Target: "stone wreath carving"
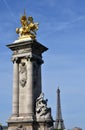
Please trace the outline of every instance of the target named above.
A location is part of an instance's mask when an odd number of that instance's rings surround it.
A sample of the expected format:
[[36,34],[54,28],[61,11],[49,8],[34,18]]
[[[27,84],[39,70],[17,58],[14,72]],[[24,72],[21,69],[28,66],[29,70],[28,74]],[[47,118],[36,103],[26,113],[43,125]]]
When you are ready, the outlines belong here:
[[20,81],[19,81],[21,86],[24,87],[26,85],[27,79],[27,70],[25,62],[21,62],[20,67],[20,72],[19,70],[20,76]]
[[51,119],[51,108],[48,108],[47,105],[47,100],[48,102],[47,98],[45,101],[44,98],[44,94],[42,92],[38,98],[37,97],[36,104],[36,117],[39,118],[46,118],[44,119],[48,118],[46,119]]

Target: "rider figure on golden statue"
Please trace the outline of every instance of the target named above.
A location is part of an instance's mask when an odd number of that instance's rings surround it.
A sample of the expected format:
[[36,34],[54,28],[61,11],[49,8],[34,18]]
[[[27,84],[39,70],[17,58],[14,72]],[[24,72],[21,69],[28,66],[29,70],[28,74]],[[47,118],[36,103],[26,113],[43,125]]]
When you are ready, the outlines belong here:
[[34,23],[33,18],[32,16],[31,16],[27,18],[25,14],[21,17],[20,21],[22,26],[21,28],[16,28],[16,33],[19,34],[19,39],[28,38],[35,39],[36,37],[36,32],[38,29],[38,23]]

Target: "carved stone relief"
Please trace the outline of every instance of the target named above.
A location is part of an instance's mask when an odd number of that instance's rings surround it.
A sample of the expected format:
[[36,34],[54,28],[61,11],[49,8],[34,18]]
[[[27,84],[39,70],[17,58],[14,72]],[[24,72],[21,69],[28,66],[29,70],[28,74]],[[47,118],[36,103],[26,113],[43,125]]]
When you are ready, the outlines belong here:
[[51,119],[51,108],[48,108],[47,105],[47,100],[48,102],[47,98],[45,101],[44,98],[44,94],[42,92],[38,98],[37,97],[36,104],[36,117],[38,118],[42,118]]
[[25,126],[24,128],[23,125],[20,125],[15,129],[18,130],[26,130]]
[[31,49],[30,48],[26,48],[24,49],[16,50],[12,53],[15,55],[18,54],[27,53],[31,51]]
[[19,75],[20,73],[20,78],[19,82],[22,87],[24,87],[26,85],[27,79],[27,72],[26,63],[25,62],[21,62],[20,64],[20,68]]

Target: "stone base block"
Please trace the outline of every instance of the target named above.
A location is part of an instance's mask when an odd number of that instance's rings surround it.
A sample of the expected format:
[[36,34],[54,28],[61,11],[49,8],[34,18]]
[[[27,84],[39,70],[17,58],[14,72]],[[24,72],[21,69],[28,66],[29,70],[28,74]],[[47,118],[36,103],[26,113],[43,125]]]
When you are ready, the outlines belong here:
[[25,119],[21,120],[18,119],[18,120],[13,119],[15,120],[11,119],[13,120],[9,120],[8,123],[8,130],[53,130],[53,121],[52,120],[48,121],[44,120],[40,121],[31,121],[33,120],[29,121]]

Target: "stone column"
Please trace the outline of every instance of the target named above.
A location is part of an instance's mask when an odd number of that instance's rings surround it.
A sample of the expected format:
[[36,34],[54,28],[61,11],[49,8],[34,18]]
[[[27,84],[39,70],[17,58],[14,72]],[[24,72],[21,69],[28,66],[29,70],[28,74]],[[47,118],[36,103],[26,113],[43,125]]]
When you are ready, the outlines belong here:
[[40,91],[38,96],[40,96],[40,94],[42,91],[42,85],[41,81],[42,83],[41,78],[41,64],[39,64],[38,77],[38,83],[39,89],[38,87],[39,91]]
[[12,104],[13,102],[12,106],[13,104],[12,109],[12,116],[17,117],[19,113],[19,67],[18,58],[14,58],[13,61],[13,100]]
[[27,110],[27,115],[29,119],[33,119],[34,111],[34,107],[33,103],[34,105],[33,98],[33,63],[31,59],[32,58],[27,58],[27,94],[26,92],[27,98],[27,103],[26,101],[27,105],[27,109],[26,112]]
[[41,75],[42,77],[41,72],[41,65],[42,65],[44,61],[42,59],[38,61],[38,91],[37,89],[38,93],[37,96],[39,97],[42,91],[42,80],[40,79],[42,79]]

